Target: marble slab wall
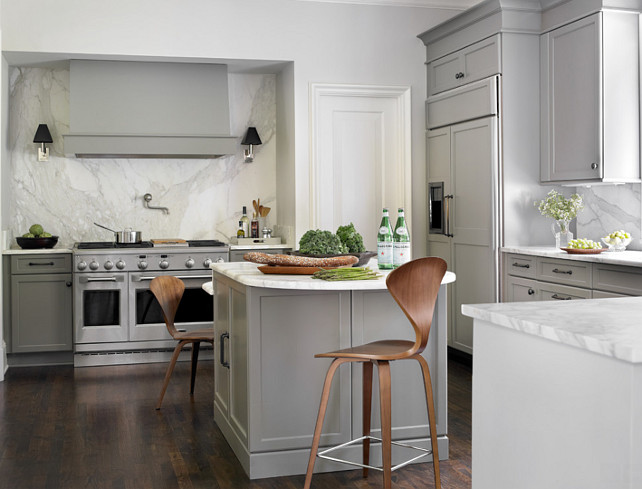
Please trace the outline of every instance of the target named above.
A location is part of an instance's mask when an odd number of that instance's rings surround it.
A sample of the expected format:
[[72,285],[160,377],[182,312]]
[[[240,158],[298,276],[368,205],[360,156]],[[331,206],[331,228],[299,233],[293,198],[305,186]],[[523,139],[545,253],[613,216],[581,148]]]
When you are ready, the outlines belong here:
[[[243,204],[251,212],[253,199],[260,199],[262,204],[271,207],[267,224],[276,227],[276,76],[269,74],[229,74],[231,134],[239,138],[239,149],[236,154],[218,159],[88,159],[66,158],[63,152],[63,134],[69,133],[69,70],[26,67],[11,67],[10,72],[8,147],[10,156],[9,221],[1,223],[9,244],[16,245],[12,238],[27,232],[30,224],[39,223],[51,234],[59,236],[59,246],[70,247],[77,241],[109,241],[114,235],[95,226],[94,221],[118,231],[128,227],[142,232],[143,239],[164,238],[203,239],[212,238],[228,242],[230,236],[235,236]],[[47,123],[55,143],[50,145],[50,161],[37,162],[37,145],[32,142],[38,123]],[[256,126],[263,144],[255,147],[255,161],[250,164],[243,163],[243,148],[240,142],[248,126]],[[168,207],[169,214],[145,208],[143,197],[147,192],[153,195],[152,205]]]
[[634,239],[627,249],[642,251],[642,234],[641,225],[642,219],[641,184],[627,184],[623,185],[607,185],[593,186],[589,188],[575,188],[576,193],[582,195],[584,202],[584,208],[577,216],[577,231],[578,237],[588,238],[596,241],[613,231],[624,230],[630,233]]

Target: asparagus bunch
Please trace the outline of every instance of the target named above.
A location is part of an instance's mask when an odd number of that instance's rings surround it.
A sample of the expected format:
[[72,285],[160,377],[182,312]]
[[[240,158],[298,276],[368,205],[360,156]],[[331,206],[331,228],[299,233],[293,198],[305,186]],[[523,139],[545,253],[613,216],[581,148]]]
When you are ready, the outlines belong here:
[[365,267],[347,267],[345,268],[341,268],[321,270],[316,272],[312,275],[312,278],[331,281],[354,280],[374,280],[383,276],[372,269]]

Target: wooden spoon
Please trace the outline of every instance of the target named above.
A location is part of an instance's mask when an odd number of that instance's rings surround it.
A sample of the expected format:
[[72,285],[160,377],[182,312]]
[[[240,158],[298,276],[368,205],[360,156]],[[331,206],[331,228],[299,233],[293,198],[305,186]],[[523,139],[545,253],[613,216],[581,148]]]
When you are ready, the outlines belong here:
[[272,208],[268,207],[261,206],[261,210],[260,215],[262,217],[266,217]]

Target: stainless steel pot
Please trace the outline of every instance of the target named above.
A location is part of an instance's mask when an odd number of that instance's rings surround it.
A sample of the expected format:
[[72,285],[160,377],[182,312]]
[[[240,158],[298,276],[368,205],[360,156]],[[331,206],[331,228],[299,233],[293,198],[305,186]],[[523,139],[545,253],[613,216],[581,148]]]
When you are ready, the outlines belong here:
[[130,228],[126,228],[122,231],[116,231],[94,222],[95,225],[99,227],[107,230],[114,233],[114,239],[116,243],[140,243],[142,240],[142,233],[139,231],[134,231]]

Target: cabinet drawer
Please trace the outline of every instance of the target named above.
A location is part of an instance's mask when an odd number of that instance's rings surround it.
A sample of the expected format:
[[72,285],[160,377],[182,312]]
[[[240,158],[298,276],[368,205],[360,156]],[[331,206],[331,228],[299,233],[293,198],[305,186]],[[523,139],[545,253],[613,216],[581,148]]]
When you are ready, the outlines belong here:
[[433,61],[428,64],[428,96],[432,95],[500,73],[500,41],[499,34],[471,45],[456,52]]
[[642,268],[632,267],[625,267],[612,265],[596,264],[594,267],[593,288],[604,291],[609,292],[638,296],[642,295]]
[[592,298],[592,291],[589,289],[585,289],[574,287],[541,282],[539,284],[539,299],[543,301],[552,300],[565,300],[588,299]]
[[11,257],[11,274],[67,273],[71,273],[71,254],[55,254],[49,255],[35,254],[33,255],[20,255]]
[[582,262],[567,260],[545,259],[540,259],[538,263],[537,277],[539,280],[550,281],[557,283],[588,288],[592,288],[592,264]]
[[534,280],[517,277],[507,276],[505,287],[505,298],[506,302],[518,302],[535,301],[539,300],[538,287],[539,289],[539,283]]
[[536,257],[527,255],[523,255],[507,254],[505,258],[505,267],[506,273],[510,275],[528,278],[536,278]]

